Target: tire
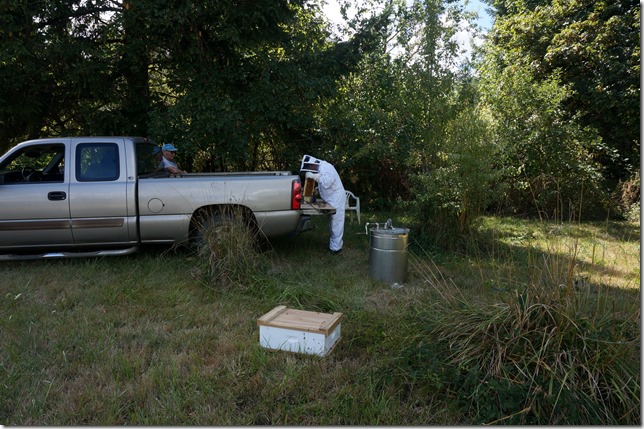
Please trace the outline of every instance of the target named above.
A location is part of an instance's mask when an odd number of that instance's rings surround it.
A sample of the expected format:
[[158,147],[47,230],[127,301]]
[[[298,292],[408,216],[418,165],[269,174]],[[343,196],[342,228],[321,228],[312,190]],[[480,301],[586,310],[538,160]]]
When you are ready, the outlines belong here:
[[204,212],[196,218],[193,228],[193,233],[192,244],[199,251],[209,250],[213,252],[220,253],[225,246],[235,245],[244,240],[256,244],[256,235],[253,228],[248,222],[242,210],[232,207],[224,207],[223,209]]

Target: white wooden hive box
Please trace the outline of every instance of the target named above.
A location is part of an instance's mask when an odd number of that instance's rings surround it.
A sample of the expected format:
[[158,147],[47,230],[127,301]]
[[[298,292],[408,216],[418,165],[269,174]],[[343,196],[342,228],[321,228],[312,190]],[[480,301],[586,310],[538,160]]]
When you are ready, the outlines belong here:
[[327,355],[332,350],[339,340],[341,335],[341,325],[342,313],[335,313],[331,314],[293,309],[289,309],[285,306],[278,306],[258,319],[260,346],[268,349],[323,356]]

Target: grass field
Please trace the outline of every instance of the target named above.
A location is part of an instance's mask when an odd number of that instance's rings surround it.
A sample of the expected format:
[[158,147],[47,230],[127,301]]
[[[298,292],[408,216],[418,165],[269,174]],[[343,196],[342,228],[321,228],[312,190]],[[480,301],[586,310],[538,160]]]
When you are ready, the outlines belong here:
[[[363,225],[345,223],[345,249],[339,257],[327,253],[327,219],[316,218],[317,229],[295,238],[280,239],[235,281],[219,284],[203,275],[209,265],[193,252],[149,246],[133,256],[1,263],[0,292],[0,425],[238,425],[261,424],[294,425],[456,425],[484,423],[591,424],[640,424],[640,228],[636,223],[612,222],[565,224],[490,217],[483,219],[470,250],[454,253],[419,246],[411,236],[409,276],[404,286],[397,289],[369,278],[369,240]],[[259,347],[257,318],[278,305],[307,310],[343,313],[342,338],[332,353],[324,358],[268,351]],[[394,218],[394,226],[404,226],[405,218]],[[369,222],[387,219],[362,214]]]

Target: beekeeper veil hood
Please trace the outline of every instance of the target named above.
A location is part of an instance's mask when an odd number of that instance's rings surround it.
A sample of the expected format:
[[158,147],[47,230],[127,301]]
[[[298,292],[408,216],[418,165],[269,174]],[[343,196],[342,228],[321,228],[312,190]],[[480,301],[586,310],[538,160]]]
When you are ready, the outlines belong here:
[[302,159],[300,171],[305,172],[313,172],[318,173],[322,160],[313,157],[309,155],[304,155]]

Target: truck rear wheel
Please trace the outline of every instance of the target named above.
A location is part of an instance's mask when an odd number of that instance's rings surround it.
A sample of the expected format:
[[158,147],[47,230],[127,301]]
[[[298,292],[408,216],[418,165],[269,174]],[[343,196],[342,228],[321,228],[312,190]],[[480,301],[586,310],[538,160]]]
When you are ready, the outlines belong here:
[[243,247],[254,246],[257,242],[254,229],[248,222],[242,210],[238,208],[226,208],[216,210],[212,210],[202,213],[195,221],[193,228],[193,244],[197,251],[214,253],[219,256],[223,256],[232,252],[239,251],[243,251]]

